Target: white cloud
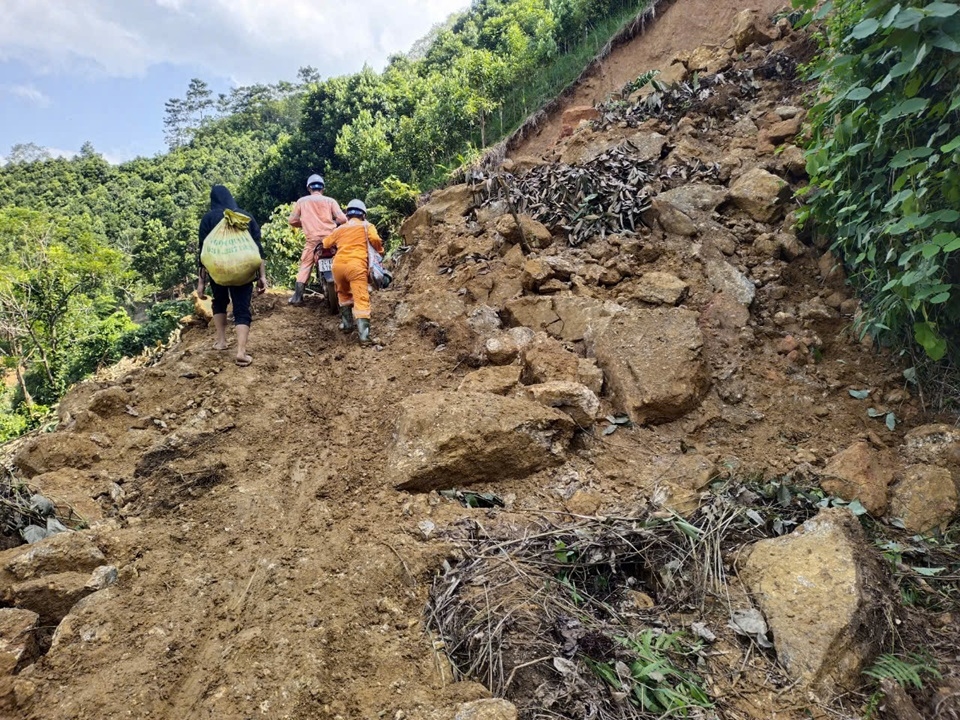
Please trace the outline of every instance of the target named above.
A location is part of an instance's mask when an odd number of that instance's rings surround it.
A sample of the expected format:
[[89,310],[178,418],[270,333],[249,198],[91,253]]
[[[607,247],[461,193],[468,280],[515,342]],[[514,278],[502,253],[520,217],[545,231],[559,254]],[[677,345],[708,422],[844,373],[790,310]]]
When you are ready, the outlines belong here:
[[32,85],[10,85],[2,88],[5,92],[28,102],[38,107],[48,107],[51,103],[50,98],[37,88]]
[[197,67],[202,74],[235,78],[239,83],[268,82],[294,78],[297,68],[308,65],[316,66],[325,77],[357,71],[365,62],[379,69],[390,55],[407,50],[438,21],[469,6],[469,0],[354,0],[348,5],[338,0],[163,0],[138,1],[120,0],[4,0],[0,37],[0,59],[16,59],[42,71],[54,73],[82,73],[126,77],[141,75],[154,64],[167,63]]

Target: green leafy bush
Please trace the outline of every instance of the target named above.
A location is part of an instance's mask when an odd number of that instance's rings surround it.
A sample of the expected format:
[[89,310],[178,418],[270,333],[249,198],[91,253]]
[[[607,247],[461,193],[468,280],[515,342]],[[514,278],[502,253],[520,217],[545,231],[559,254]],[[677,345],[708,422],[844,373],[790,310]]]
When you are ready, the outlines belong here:
[[368,206],[368,218],[377,226],[379,234],[387,241],[387,250],[392,249],[400,244],[399,229],[404,219],[415,211],[419,190],[415,187],[406,183],[391,175],[384,180],[380,186],[371,190],[367,197],[366,202]]
[[261,228],[261,238],[266,258],[266,270],[268,281],[271,285],[292,287],[305,241],[302,231],[289,225],[288,219],[293,209],[292,203],[275,207],[268,221]]
[[806,213],[816,222],[817,230],[828,235],[864,300],[860,330],[892,345],[904,347],[915,341],[935,360],[958,357],[960,308],[960,232],[960,114],[960,4],[926,0],[839,0],[827,3],[813,16],[814,0],[794,0],[794,5],[808,10],[807,20],[828,18],[824,34],[824,51],[810,69],[820,83],[820,101],[810,110],[811,140],[807,154],[811,185]]

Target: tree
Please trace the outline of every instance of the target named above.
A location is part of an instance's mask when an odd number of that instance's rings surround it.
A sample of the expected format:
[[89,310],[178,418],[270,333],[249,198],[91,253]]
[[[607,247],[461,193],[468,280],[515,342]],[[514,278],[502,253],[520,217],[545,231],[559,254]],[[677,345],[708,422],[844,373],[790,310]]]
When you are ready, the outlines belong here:
[[11,164],[19,164],[32,163],[44,160],[50,159],[51,155],[47,148],[43,147],[31,142],[26,143],[19,143],[12,146],[6,160]]
[[[69,343],[84,328],[97,320],[97,305],[132,281],[126,269],[126,260],[119,252],[107,247],[87,229],[89,218],[54,218],[35,211],[14,208],[0,211],[0,261],[6,270],[0,280],[0,334],[8,342],[12,354],[19,358],[19,365],[29,371],[32,365],[40,371],[39,394],[47,401],[55,400],[63,390]],[[31,397],[25,374],[18,370],[18,376],[25,398]]]
[[165,102],[164,132],[166,144],[171,151],[185,144],[187,137],[187,131],[188,109],[185,101],[179,98],[171,98]]
[[190,80],[185,99],[185,106],[186,112],[191,121],[191,127],[195,129],[202,127],[210,115],[214,104],[211,91],[207,83],[200,79],[194,78]]

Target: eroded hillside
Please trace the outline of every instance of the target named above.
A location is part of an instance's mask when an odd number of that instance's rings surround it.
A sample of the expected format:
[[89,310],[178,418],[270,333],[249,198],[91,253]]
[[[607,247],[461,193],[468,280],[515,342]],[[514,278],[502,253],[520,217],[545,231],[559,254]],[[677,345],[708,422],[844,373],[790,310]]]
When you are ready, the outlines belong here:
[[[669,681],[690,717],[755,718],[855,717],[867,701],[861,670],[890,649],[926,649],[945,675],[912,699],[891,685],[882,701],[906,713],[955,712],[953,585],[914,568],[955,561],[947,545],[920,558],[909,536],[947,525],[957,511],[957,431],[930,418],[895,362],[850,333],[856,307],[830,254],[792,230],[793,190],[804,182],[803,157],[791,141],[803,127],[802,87],[794,68],[811,53],[810,40],[761,16],[730,13],[731,38],[716,46],[675,46],[661,76],[677,85],[639,87],[596,108],[571,108],[550,142],[520,148],[498,171],[437,193],[406,222],[395,285],[374,297],[374,348],[339,333],[318,299],[296,309],[274,292],[256,300],[250,367],[237,368],[199,318],[157,359],[109,381],[85,382],[60,403],[61,427],[22,443],[11,462],[31,487],[75,509],[90,527],[0,554],[0,587],[11,632],[0,627],[3,708],[22,718],[461,718],[654,717],[672,700],[657,683]],[[640,663],[625,637],[646,638],[672,666]],[[899,567],[884,561],[875,541],[901,540]],[[895,580],[903,586],[937,599],[904,607]]]

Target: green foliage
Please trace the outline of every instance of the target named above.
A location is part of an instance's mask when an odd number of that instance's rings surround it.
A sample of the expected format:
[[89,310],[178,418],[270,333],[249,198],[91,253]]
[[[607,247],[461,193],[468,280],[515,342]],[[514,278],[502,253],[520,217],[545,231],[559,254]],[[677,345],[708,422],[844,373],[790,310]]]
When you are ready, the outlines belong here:
[[[806,210],[821,232],[828,234],[865,301],[861,329],[893,344],[917,343],[933,360],[940,360],[960,346],[960,234],[956,231],[960,213],[960,94],[960,4],[939,1],[835,0],[818,12],[821,17],[833,10],[825,27],[824,52],[812,68],[823,98],[810,112],[812,138],[808,152],[808,168],[814,188]],[[813,19],[813,0],[794,0],[795,5],[808,10],[807,19]]]
[[305,239],[301,230],[290,225],[288,219],[293,209],[292,203],[276,207],[270,216],[269,221],[261,226],[261,239],[266,257],[266,270],[268,281],[272,286],[290,287],[294,281],[299,264],[299,260],[305,244]]
[[367,196],[368,210],[368,217],[376,226],[380,235],[388,243],[386,248],[388,252],[400,243],[399,228],[403,221],[416,210],[416,204],[419,193],[418,189],[400,180],[395,176],[389,176],[377,187],[372,190]]
[[930,657],[920,653],[911,653],[906,656],[900,656],[889,654],[882,655],[867,669],[863,671],[864,675],[879,680],[889,678],[895,680],[900,686],[905,688],[909,686],[919,690],[923,688],[925,679],[941,679],[942,675],[937,668],[935,663]]
[[305,177],[316,171],[326,177],[328,194],[339,199],[362,197],[370,207],[381,203],[372,194],[389,176],[414,187],[430,188],[447,179],[441,168],[459,156],[468,155],[502,138],[573,80],[619,28],[648,4],[648,0],[480,0],[444,26],[431,31],[428,43],[421,43],[411,55],[394,57],[381,75],[368,68],[354,75],[327,79],[311,85],[305,96],[299,127],[279,144],[241,191],[240,203],[263,217],[279,204],[290,202],[302,194]]
[[[667,714],[671,716],[688,717],[691,709],[697,707],[704,708],[713,706],[698,677],[677,667],[676,660],[695,653],[697,649],[686,646],[682,640],[682,632],[666,634],[647,629],[634,637],[617,639],[626,651],[627,657],[623,662],[613,663],[584,659],[589,667],[615,690],[628,693],[629,701],[642,711]],[[618,666],[630,672],[618,671]]]

